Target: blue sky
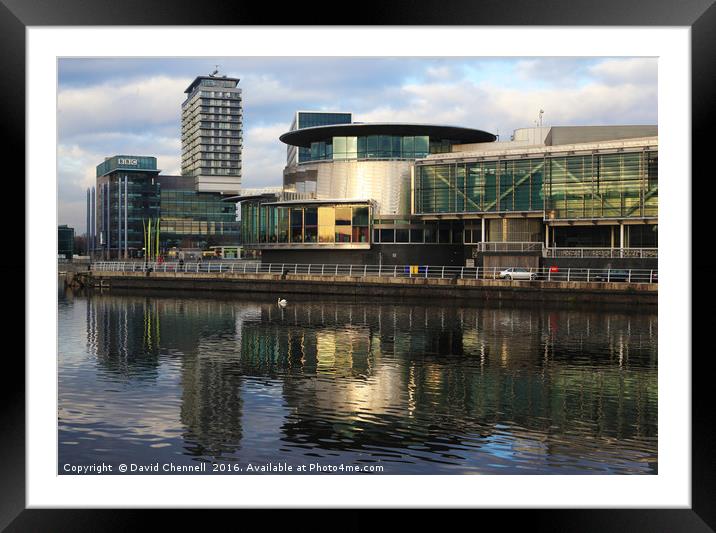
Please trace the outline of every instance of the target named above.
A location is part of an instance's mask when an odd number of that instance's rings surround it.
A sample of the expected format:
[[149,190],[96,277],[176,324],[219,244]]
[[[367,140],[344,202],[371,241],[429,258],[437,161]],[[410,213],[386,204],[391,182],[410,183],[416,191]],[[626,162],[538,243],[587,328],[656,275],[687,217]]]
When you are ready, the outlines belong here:
[[180,111],[185,89],[197,75],[209,74],[218,64],[220,73],[240,78],[243,91],[244,121],[243,187],[280,185],[287,149],[277,138],[289,128],[295,110],[325,110],[352,111],[355,121],[439,123],[483,129],[507,139],[515,128],[534,126],[540,109],[544,109],[544,125],[657,124],[657,58],[348,58],[263,58],[211,58],[71,58],[59,60],[58,101],[58,223],[73,226],[78,234],[85,232],[85,190],[94,183],[94,167],[107,156],[118,154],[157,156],[159,167],[167,174],[180,174]]

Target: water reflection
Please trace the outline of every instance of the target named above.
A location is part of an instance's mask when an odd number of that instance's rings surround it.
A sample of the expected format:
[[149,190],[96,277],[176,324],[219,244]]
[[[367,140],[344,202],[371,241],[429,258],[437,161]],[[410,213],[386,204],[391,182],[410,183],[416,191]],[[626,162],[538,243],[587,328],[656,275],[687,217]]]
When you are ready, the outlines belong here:
[[[408,304],[294,299],[284,310],[268,298],[144,295],[111,293],[60,297],[60,462],[102,459],[189,462],[200,460],[342,464],[383,464],[387,473],[657,473],[657,317],[655,313],[504,307],[457,307],[453,302]],[[75,319],[82,312],[87,316],[83,324]]]

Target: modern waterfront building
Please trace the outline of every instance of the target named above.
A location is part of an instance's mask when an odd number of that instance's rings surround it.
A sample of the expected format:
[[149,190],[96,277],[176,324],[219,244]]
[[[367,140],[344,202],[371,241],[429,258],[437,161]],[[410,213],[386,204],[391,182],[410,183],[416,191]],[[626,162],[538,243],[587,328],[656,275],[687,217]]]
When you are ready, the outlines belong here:
[[[297,111],[291,124],[290,131],[312,127],[339,124],[350,124],[352,121],[352,113],[348,112],[320,111]],[[294,146],[289,144],[287,147],[287,167],[311,160],[310,147],[306,147]]]
[[69,227],[66,225],[58,225],[58,257],[61,256],[68,260],[72,260],[74,253],[74,228]]
[[86,194],[86,233],[85,231],[86,239],[86,246],[87,254],[90,255],[95,248],[96,234],[96,190],[94,186],[87,189]]
[[204,249],[223,246],[237,246],[239,239],[239,224],[236,219],[236,205],[222,201],[221,194],[195,191],[192,177],[182,176],[159,175],[157,178],[160,186],[160,241],[162,249],[181,248]]
[[145,224],[159,217],[159,184],[157,178],[159,172],[155,157],[126,155],[117,155],[106,159],[96,167],[96,231],[97,237],[93,255],[105,258],[125,258],[141,256],[144,246]]
[[182,175],[190,176],[195,179],[195,187],[198,192],[216,192],[226,194],[238,194],[241,183],[242,153],[243,138],[242,133],[243,116],[242,109],[242,90],[238,86],[239,78],[229,78],[225,76],[217,76],[216,72],[208,76],[199,76],[184,90],[187,96],[182,105]]
[[[372,124],[353,123],[309,127],[289,131],[279,138],[290,147],[310,149],[306,160],[296,163],[290,161],[283,174],[283,193],[273,195],[241,196],[242,242],[246,249],[260,249],[263,261],[310,262],[391,262],[400,259],[394,246],[380,246],[381,236],[387,241],[388,235],[393,235],[393,242],[409,243],[409,226],[411,218],[411,176],[415,160],[436,153],[448,152],[453,145],[495,141],[495,135],[480,130],[447,126],[416,124]],[[446,242],[447,246],[421,249],[424,261],[444,261],[446,255],[456,255],[462,252]],[[433,236],[428,230],[428,243]],[[412,236],[417,240],[417,229]]]
[[413,192],[415,214],[424,220],[459,221],[463,224],[465,245],[487,242],[544,242],[545,247],[634,248],[657,248],[658,189],[658,140],[656,127],[551,127],[540,145],[523,144],[519,139],[528,131],[516,132],[517,141],[489,145],[459,146],[450,154],[434,155],[416,162]]
[[123,155],[108,158],[96,168],[97,187],[88,190],[88,210],[97,205],[94,225],[97,229],[93,256],[104,258],[131,258],[144,256],[146,232],[151,223],[159,237],[159,252],[174,248],[205,248],[227,244],[235,245],[239,238],[239,224],[236,220],[236,206],[223,201],[219,193],[200,192],[195,189],[195,179],[191,176],[161,175],[155,157]]
[[264,262],[410,264],[484,264],[490,253],[533,250],[530,265],[557,248],[606,248],[605,258],[615,257],[609,250],[621,250],[617,256],[643,256],[647,248],[655,266],[658,222],[658,135],[656,126],[539,127],[517,130],[509,142],[495,142],[495,135],[476,129],[417,124],[365,124],[351,123],[292,129],[279,138],[290,147],[307,149],[305,160],[288,158],[281,193],[240,196],[243,247],[260,251]]

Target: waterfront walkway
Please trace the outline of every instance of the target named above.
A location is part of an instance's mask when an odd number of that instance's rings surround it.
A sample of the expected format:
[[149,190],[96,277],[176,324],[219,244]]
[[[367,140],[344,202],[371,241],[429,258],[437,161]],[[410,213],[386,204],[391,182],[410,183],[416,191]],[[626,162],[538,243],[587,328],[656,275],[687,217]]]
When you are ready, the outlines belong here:
[[535,268],[514,274],[528,279],[510,279],[498,268],[402,265],[311,265],[221,262],[147,264],[141,263],[104,262],[93,264],[90,272],[72,274],[74,280],[85,286],[148,289],[266,292],[282,295],[293,293],[376,296],[466,298],[501,300],[527,299],[544,301],[605,302],[656,304],[658,293],[658,272],[654,270],[620,270],[568,269],[561,271]]

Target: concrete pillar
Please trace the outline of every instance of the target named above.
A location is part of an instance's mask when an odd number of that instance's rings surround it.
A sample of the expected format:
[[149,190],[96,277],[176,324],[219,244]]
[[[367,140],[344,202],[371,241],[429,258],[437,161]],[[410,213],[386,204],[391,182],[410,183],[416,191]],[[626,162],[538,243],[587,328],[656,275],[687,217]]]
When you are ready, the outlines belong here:
[[614,226],[610,226],[610,248],[614,248]]
[[624,248],[624,224],[622,223],[621,222],[619,226],[620,228],[620,235],[619,248],[622,249]]
[[549,225],[547,224],[545,224],[545,248],[549,248]]
[[122,181],[119,177],[117,182],[118,188],[117,190],[118,194],[117,198],[118,202],[118,231],[117,254],[117,259],[120,260],[122,256],[122,230],[123,226],[122,217]]
[[107,259],[111,259],[111,238],[110,215],[110,184],[108,183],[103,184],[105,191],[105,208],[104,213],[106,222],[105,227],[106,237],[106,241]]
[[127,241],[128,227],[128,209],[127,202],[128,194],[127,175],[124,178],[124,260],[128,259],[128,245]]
[[96,188],[92,186],[90,194],[90,232],[91,240],[89,249],[93,252],[96,246]]
[[486,218],[482,217],[481,222],[481,242],[485,242],[485,219]]

